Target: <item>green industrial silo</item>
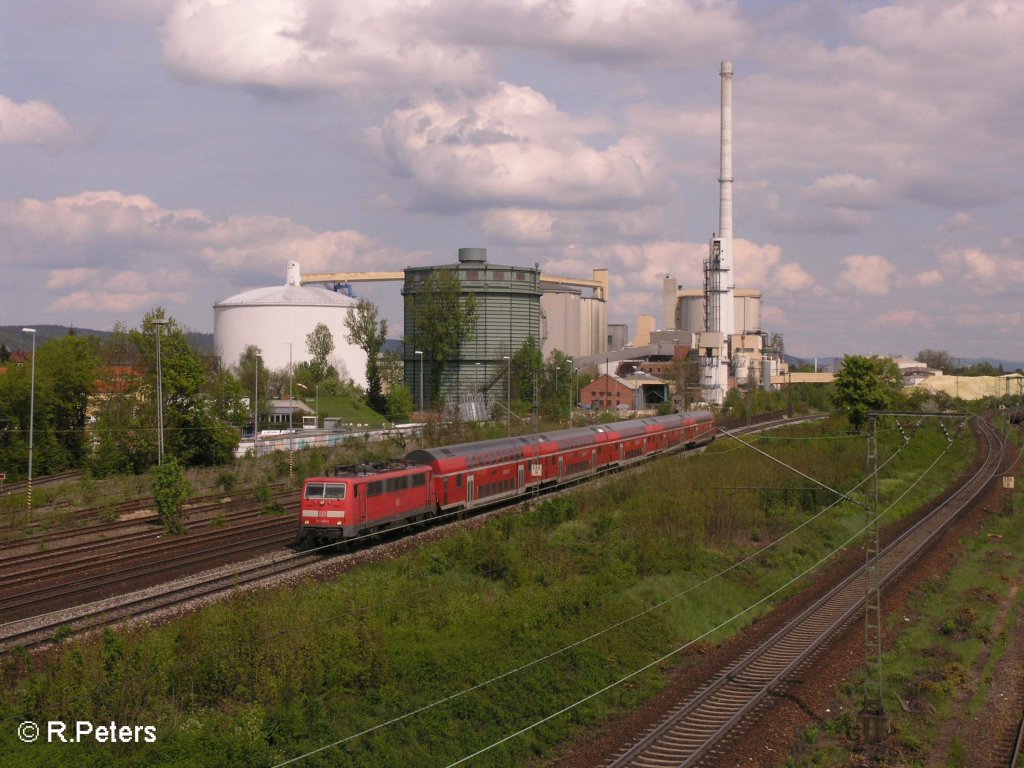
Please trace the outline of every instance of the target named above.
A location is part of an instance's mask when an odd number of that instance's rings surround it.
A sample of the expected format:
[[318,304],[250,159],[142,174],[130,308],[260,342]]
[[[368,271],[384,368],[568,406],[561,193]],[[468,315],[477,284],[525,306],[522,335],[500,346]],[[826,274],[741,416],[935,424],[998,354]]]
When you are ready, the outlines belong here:
[[461,281],[463,297],[473,295],[477,304],[476,334],[462,342],[456,358],[448,361],[441,377],[441,394],[448,405],[456,405],[467,395],[486,393],[504,408],[507,389],[507,376],[510,360],[530,335],[541,344],[540,271],[538,267],[519,267],[487,263],[485,248],[459,248],[457,264],[425,267],[406,267],[402,293],[405,298],[405,339],[403,355],[405,379],[417,408],[421,408],[420,392],[422,383],[424,402],[428,404],[437,399],[430,385],[431,361],[417,354],[418,346],[414,311],[421,287],[431,274],[439,270],[454,270]]

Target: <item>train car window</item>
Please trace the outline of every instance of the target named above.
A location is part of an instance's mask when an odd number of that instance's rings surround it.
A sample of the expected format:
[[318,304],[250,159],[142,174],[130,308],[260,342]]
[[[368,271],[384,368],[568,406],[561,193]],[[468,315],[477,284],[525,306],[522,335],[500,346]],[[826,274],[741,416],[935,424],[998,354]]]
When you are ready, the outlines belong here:
[[324,489],[324,499],[343,500],[346,496],[346,484],[342,483],[326,483]]
[[456,477],[456,487],[462,488],[462,477],[461,475]]
[[412,487],[421,487],[425,485],[426,479],[426,474],[417,474],[412,477]]
[[324,490],[324,483],[307,483],[306,485],[305,498],[310,499],[319,499],[323,498]]
[[367,496],[372,496],[381,495],[383,492],[383,481],[376,481],[367,484]]

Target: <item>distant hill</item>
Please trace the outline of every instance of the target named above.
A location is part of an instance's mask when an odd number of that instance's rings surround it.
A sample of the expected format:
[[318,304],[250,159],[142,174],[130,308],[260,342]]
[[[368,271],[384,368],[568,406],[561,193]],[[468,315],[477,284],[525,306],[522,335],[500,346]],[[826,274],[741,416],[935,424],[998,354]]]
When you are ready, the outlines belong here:
[[[954,357],[953,360],[958,367],[967,367],[977,364],[986,363],[996,368],[1000,368],[1007,373],[1013,372],[1019,369],[1024,370],[1024,363],[991,358],[978,358]],[[786,355],[786,362],[793,366],[813,365],[817,359],[818,371],[834,370],[841,366],[842,357],[799,358]]]
[[[77,336],[105,338],[110,336],[112,332],[55,325],[35,325],[37,347],[50,340],[66,336],[72,332]],[[22,331],[23,326],[0,326],[0,342],[13,352],[19,350],[30,351],[32,344],[31,335]],[[212,355],[214,351],[213,333],[205,333],[189,332],[187,335],[190,341],[190,345],[201,355]]]

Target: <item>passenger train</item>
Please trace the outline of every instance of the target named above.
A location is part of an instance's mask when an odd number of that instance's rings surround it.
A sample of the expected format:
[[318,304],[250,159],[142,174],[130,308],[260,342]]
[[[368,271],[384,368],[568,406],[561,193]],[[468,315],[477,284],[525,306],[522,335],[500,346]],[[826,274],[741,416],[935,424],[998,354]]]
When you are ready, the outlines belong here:
[[325,476],[307,478],[302,491],[300,542],[307,543],[343,540],[447,512],[467,510],[578,480],[608,469],[625,466],[657,454],[707,444],[716,437],[714,415],[704,410],[635,420],[411,451],[400,462],[344,466]]

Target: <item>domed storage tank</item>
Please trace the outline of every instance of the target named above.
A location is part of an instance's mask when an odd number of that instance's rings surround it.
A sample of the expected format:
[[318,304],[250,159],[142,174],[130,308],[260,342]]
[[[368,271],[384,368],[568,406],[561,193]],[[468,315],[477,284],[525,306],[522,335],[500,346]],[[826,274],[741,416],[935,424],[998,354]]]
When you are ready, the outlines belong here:
[[289,262],[286,285],[249,290],[214,304],[214,344],[224,366],[236,366],[246,346],[253,345],[260,348],[264,366],[272,370],[286,368],[289,363],[289,343],[292,363],[296,365],[310,359],[306,339],[319,322],[325,324],[331,332],[335,347],[328,361],[340,367],[338,372],[365,387],[366,355],[362,350],[346,341],[345,319],[358,303],[355,299],[319,286],[303,286],[298,262]]

